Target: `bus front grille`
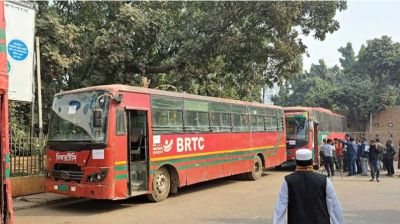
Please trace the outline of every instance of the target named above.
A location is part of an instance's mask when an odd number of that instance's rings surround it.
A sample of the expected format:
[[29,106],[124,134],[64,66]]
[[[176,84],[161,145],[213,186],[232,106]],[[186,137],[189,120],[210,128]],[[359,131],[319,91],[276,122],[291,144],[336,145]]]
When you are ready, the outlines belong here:
[[74,164],[55,164],[54,168],[50,173],[51,178],[57,180],[71,181],[75,181],[79,182],[82,180],[84,173],[80,168],[80,167]]
[[51,177],[56,180],[75,181],[76,181],[80,182],[82,179],[84,174],[83,171],[76,171],[58,170],[53,170],[51,173]]

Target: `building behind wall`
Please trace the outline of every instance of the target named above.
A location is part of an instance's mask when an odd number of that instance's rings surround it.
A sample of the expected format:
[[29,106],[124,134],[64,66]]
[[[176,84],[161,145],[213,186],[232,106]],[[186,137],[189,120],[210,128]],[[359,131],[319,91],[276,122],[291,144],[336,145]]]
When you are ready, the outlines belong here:
[[[367,134],[371,133],[370,138],[380,138],[381,143],[385,144],[387,140],[392,140],[394,145],[397,152],[400,146],[400,106],[395,106],[387,109],[388,110],[377,112],[372,115],[372,123],[367,122],[366,128],[367,128],[366,132]],[[369,131],[371,126],[371,132]],[[398,154],[395,155],[398,157]]]

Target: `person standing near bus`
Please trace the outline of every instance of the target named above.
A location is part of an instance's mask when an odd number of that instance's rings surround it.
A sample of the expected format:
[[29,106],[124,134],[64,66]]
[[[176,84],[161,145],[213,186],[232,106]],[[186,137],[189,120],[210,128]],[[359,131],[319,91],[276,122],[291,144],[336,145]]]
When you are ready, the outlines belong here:
[[387,173],[388,171],[387,176],[393,176],[394,174],[394,167],[393,162],[395,153],[394,148],[392,145],[392,141],[390,140],[389,139],[386,143],[386,150],[384,156],[384,160],[386,165]]
[[359,138],[356,142],[357,146],[357,151],[356,149],[357,155],[356,162],[357,174],[363,174],[362,165],[361,154],[361,150],[360,150],[362,142]]
[[369,145],[368,145],[366,140],[363,136],[361,139],[361,144],[359,148],[359,152],[361,161],[362,175],[364,176],[368,176],[368,159]]
[[338,164],[339,168],[339,170],[343,171],[343,161],[344,157],[343,144],[336,138],[334,139],[335,143],[335,151]]
[[380,169],[384,171],[386,171],[386,167],[385,162],[383,158],[383,152],[386,150],[384,145],[381,142],[380,144],[380,140],[379,138],[375,138],[375,140],[376,148],[380,151],[379,160],[380,164],[381,162],[380,167]]
[[292,224],[343,224],[344,222],[341,206],[335,192],[331,181],[324,175],[313,172],[312,153],[310,149],[300,149],[296,151],[296,172],[286,176],[282,184],[277,203],[274,211],[273,224],[286,224],[286,210],[288,219],[287,223]]
[[332,147],[333,152],[333,156],[332,156],[334,167],[337,169],[335,170],[339,170],[339,166],[338,161],[336,155],[336,145],[333,139],[330,144]]
[[345,136],[345,140],[343,140],[341,141],[346,148],[347,160],[348,172],[349,172],[347,176],[351,176],[355,175],[356,163],[357,152],[355,148],[356,144],[353,138],[350,138],[349,134],[346,134]]
[[334,167],[333,160],[334,150],[332,144],[332,139],[328,139],[326,145],[325,143],[322,147],[322,149],[324,156],[324,165],[327,172],[328,177],[334,176]]
[[371,140],[370,142],[369,155],[369,160],[371,168],[371,180],[369,181],[374,181],[375,177],[376,179],[376,181],[379,182],[380,168],[380,156],[381,152],[378,148],[375,140]]
[[324,140],[323,138],[322,143],[319,147],[319,152],[320,162],[319,166],[320,165],[324,164],[324,159],[323,146],[327,144],[327,140],[325,138]]
[[[398,167],[396,168],[400,169],[400,143],[399,141],[398,154]],[[399,176],[400,178],[400,175]]]

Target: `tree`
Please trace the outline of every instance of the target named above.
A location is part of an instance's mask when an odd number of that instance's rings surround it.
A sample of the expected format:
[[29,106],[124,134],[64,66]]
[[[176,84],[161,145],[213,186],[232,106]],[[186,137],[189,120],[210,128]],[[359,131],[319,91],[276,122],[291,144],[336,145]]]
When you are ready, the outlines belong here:
[[[357,56],[355,54],[350,42],[344,47],[339,48],[339,52],[343,55],[339,60],[342,68],[335,66],[331,68],[327,68],[321,60],[318,65],[312,65],[309,72],[302,73],[289,80],[286,86],[281,88],[281,94],[273,99],[278,105],[291,106],[295,105],[312,106],[320,106],[334,110],[347,110],[349,119],[358,130],[362,130],[364,121],[368,120],[370,114],[400,103],[400,43],[393,42],[390,37],[385,36],[367,41],[366,45],[361,47]],[[284,99],[287,103],[282,102]]]
[[318,65],[312,64],[309,72],[307,71],[299,74],[288,80],[285,86],[281,87],[280,94],[272,99],[275,104],[283,106],[296,106],[300,105],[302,106],[317,107],[334,108],[338,107],[332,99],[331,96],[337,90],[336,81],[337,77],[339,77],[341,72],[340,68],[337,66],[330,68],[327,67],[324,60],[320,60]]
[[117,83],[133,85],[143,85],[144,78],[150,82],[149,87],[154,88],[167,85],[175,86],[177,90],[197,94],[247,100],[260,100],[260,90],[263,86],[281,82],[301,70],[301,56],[307,49],[299,36],[299,32],[323,40],[327,34],[336,31],[340,26],[334,18],[336,12],[347,9],[345,1],[314,2],[151,2],[71,2],[53,1],[49,3],[39,3],[39,11],[37,17],[37,35],[41,37],[42,70],[45,114],[49,114],[52,97],[56,92],[93,85]]

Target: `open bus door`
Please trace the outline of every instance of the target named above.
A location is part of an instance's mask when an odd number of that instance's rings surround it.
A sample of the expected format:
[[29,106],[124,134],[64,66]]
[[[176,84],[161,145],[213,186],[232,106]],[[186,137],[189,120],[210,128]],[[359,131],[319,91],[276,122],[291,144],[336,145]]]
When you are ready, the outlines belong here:
[[148,182],[149,161],[148,142],[148,119],[147,111],[143,110],[127,110],[128,118],[128,155],[129,161],[128,165],[129,175],[129,191],[131,196],[139,195],[147,193],[149,189]]
[[11,193],[10,170],[9,141],[8,118],[8,97],[7,95],[8,85],[7,62],[5,33],[4,1],[0,1],[0,45],[4,46],[0,52],[0,201],[0,224],[8,224],[13,223],[13,213]]
[[313,146],[314,146],[313,150],[314,156],[313,155],[314,160],[313,162],[313,166],[315,170],[318,170],[320,166],[319,149],[319,143],[318,134],[319,130],[318,129],[319,123],[315,122],[314,121],[313,128],[313,139],[314,143]]

